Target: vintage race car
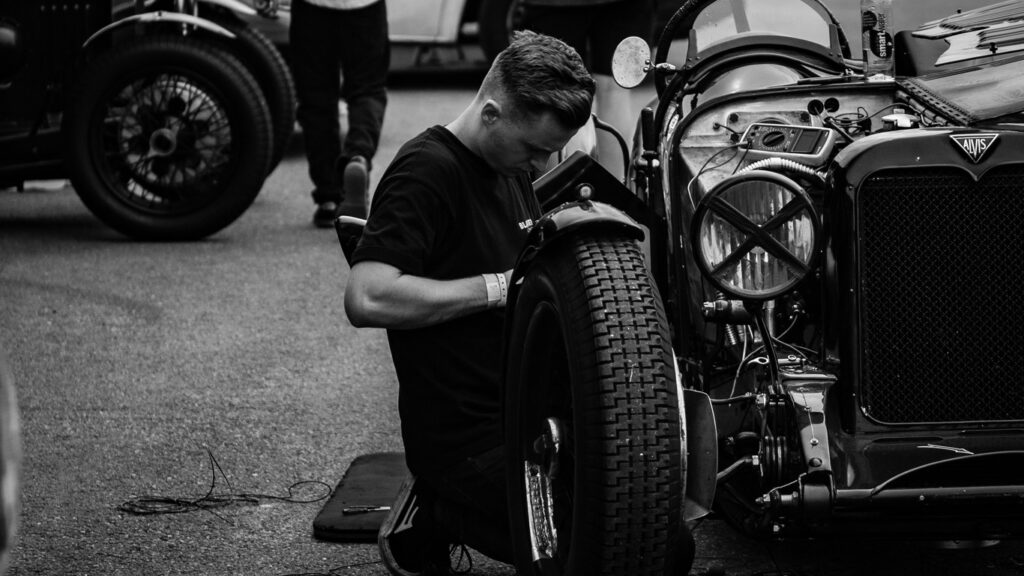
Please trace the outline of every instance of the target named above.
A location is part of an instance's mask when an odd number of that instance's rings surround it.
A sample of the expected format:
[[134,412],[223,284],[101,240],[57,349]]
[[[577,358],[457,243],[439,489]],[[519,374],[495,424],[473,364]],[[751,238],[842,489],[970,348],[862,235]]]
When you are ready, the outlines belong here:
[[[536,182],[548,213],[538,222],[515,270],[507,321],[504,408],[510,504],[520,574],[627,575],[686,574],[696,553],[687,523],[714,511],[745,533],[763,538],[885,533],[938,539],[983,540],[1020,536],[1024,527],[1024,337],[1016,301],[1022,279],[1020,218],[1024,210],[1024,4],[1008,1],[930,22],[918,29],[869,37],[869,47],[894,52],[893,73],[865,72],[863,59],[851,55],[849,38],[830,11],[817,0],[740,1],[686,0],[668,23],[653,58],[642,41],[619,46],[616,78],[629,85],[652,73],[659,99],[640,115],[626,187],[584,155],[575,155]],[[673,60],[677,38],[687,39],[685,54]]]
[[257,11],[237,0],[103,0],[96,2],[57,0],[45,2],[8,2],[0,5],[0,189],[22,186],[26,180],[69,178],[85,205],[106,224],[133,238],[163,240],[198,239],[214,233],[237,219],[257,196],[267,175],[283,157],[295,120],[295,93],[288,64],[270,40],[241,19]]

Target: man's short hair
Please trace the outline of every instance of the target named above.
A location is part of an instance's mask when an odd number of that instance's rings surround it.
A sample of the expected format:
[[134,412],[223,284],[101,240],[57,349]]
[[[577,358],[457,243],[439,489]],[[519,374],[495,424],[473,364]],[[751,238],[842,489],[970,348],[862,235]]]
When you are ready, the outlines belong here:
[[578,53],[570,46],[555,38],[530,31],[517,31],[510,45],[497,56],[484,82],[486,88],[490,84],[508,96],[516,112],[530,114],[550,112],[567,128],[578,129],[590,119],[595,83]]

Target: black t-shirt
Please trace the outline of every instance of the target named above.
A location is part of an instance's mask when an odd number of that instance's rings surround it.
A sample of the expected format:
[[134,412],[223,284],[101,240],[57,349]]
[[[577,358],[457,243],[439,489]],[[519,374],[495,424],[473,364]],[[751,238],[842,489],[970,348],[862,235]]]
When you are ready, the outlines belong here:
[[[375,193],[366,226],[352,262],[371,260],[390,264],[408,274],[444,280],[505,271],[512,267],[540,210],[528,176],[512,178],[499,175],[444,127],[435,125],[405,144],[383,175]],[[388,331],[389,342],[400,386],[399,407],[407,463],[414,474],[436,471],[499,444],[501,347],[504,309],[491,309],[430,327]]]

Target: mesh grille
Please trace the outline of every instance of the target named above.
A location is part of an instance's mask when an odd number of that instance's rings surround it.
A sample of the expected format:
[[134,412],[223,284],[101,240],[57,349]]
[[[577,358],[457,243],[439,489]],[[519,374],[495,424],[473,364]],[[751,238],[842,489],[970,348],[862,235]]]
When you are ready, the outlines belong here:
[[867,414],[881,422],[896,423],[1012,420],[1024,419],[1024,274],[1024,166],[1004,166],[990,172],[976,183],[965,172],[951,168],[919,168],[882,171],[868,179],[859,191],[863,399]]

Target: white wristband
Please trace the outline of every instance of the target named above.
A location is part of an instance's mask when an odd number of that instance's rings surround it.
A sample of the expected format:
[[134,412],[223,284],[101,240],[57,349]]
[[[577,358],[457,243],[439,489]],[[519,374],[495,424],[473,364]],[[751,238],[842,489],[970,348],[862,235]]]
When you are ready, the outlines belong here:
[[508,288],[507,281],[504,274],[499,272],[495,275],[498,281],[500,293],[500,300],[497,306],[503,307],[506,305],[508,294]]
[[487,293],[487,307],[490,308],[498,306],[502,303],[500,282],[495,274],[483,274],[482,277],[485,282]]

